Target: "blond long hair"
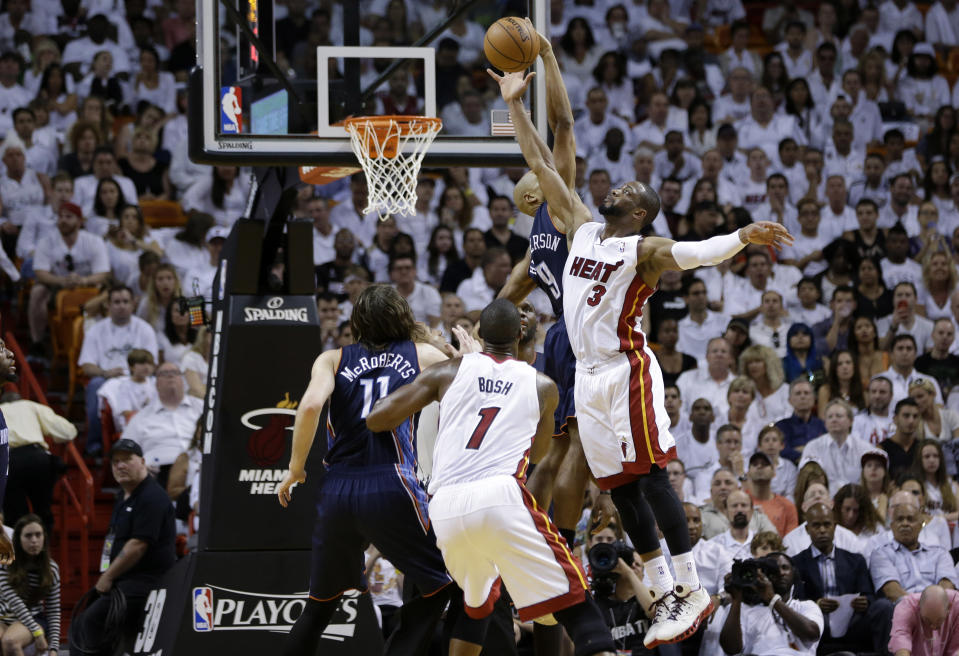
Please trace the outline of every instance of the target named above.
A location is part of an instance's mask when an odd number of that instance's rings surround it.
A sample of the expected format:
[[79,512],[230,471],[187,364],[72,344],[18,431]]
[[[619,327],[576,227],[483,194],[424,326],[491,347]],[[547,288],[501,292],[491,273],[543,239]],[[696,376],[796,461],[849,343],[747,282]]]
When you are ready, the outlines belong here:
[[739,374],[748,377],[747,368],[748,364],[755,361],[760,361],[764,362],[766,371],[766,376],[771,388],[774,390],[778,389],[784,382],[785,377],[781,360],[776,354],[774,350],[765,346],[755,344],[748,347],[740,354],[739,361]]
[[959,281],[959,273],[954,262],[947,252],[939,251],[932,251],[923,259],[922,266],[922,276],[923,284],[927,290],[930,289],[930,272],[932,259],[937,256],[941,256],[945,258],[947,263],[947,268],[949,272],[949,279],[947,284],[950,294],[955,290]]

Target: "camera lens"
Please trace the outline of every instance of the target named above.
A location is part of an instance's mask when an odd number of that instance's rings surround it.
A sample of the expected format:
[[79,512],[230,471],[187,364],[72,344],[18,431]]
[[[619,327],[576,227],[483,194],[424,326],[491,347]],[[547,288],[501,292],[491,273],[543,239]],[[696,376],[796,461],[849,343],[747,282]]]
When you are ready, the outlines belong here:
[[606,543],[599,543],[590,548],[587,554],[588,560],[593,571],[598,574],[610,572],[616,567],[618,560],[618,552],[614,545]]

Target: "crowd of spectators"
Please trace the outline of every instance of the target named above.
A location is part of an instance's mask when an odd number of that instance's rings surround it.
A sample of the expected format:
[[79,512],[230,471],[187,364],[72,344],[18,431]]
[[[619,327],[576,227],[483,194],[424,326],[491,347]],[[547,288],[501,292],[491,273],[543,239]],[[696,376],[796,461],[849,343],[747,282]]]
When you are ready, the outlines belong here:
[[[826,646],[865,651],[906,643],[911,631],[954,641],[956,569],[959,436],[959,145],[957,60],[959,9],[954,0],[796,3],[780,1],[747,11],[740,0],[552,0],[549,31],[575,115],[577,192],[594,211],[612,187],[636,178],[660,192],[663,209],[647,232],[682,240],[701,240],[757,220],[781,221],[797,239],[779,254],[754,246],[724,265],[664,276],[642,319],[664,372],[666,405],[679,459],[669,465],[670,479],[685,505],[695,555],[719,610],[697,638],[704,653],[734,653],[768,640],[806,654]],[[152,471],[187,510],[196,507],[197,458],[191,445],[207,378],[209,331],[191,327],[183,296],[210,296],[216,262],[230,227],[244,211],[250,181],[244,169],[195,165],[187,158],[185,77],[194,57],[194,0],[6,0],[0,13],[0,266],[12,283],[29,284],[30,357],[49,357],[48,316],[57,291],[99,285],[104,293],[90,303],[79,362],[86,380],[86,449],[95,454],[102,448],[101,410],[111,407],[112,431],[132,441],[119,454],[128,496]],[[312,221],[318,307],[324,349],[350,343],[349,312],[369,282],[391,282],[409,302],[416,317],[448,340],[494,298],[527,248],[531,218],[515,212],[511,192],[523,169],[463,168],[422,172],[415,216],[381,220],[364,213],[368,188],[362,174],[322,187],[303,186],[292,214]],[[487,135],[490,110],[502,107],[479,46],[490,16],[465,13],[435,40],[438,110],[448,134]],[[39,562],[53,573],[0,574],[0,623],[17,616],[8,642],[36,636],[33,609],[47,603],[47,640],[56,637],[52,597],[59,576],[43,550],[50,501],[29,488],[15,498],[26,562]],[[340,3],[323,0],[276,0],[280,68],[310,76],[315,45],[337,44]],[[372,0],[364,3],[362,37],[364,45],[409,45],[448,10],[444,0]],[[13,450],[10,465],[53,475],[40,435],[66,440],[76,435],[44,409],[5,398]],[[733,560],[773,554],[759,604],[725,591]],[[379,113],[413,113],[421,109],[410,72],[400,69],[377,96]],[[177,200],[189,218],[179,229],[149,229],[138,205],[154,199]],[[532,294],[542,335],[555,318],[544,295]],[[843,603],[855,611],[843,636],[827,621]],[[7,579],[29,602],[12,606],[5,595]],[[157,526],[167,531],[167,515],[157,509]],[[24,514],[28,497],[39,517]]]

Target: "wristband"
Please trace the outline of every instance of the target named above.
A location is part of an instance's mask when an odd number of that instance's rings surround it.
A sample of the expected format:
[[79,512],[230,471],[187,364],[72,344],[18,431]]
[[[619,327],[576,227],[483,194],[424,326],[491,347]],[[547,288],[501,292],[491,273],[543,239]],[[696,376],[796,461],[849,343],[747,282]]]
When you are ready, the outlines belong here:
[[609,490],[600,490],[599,493],[601,495],[611,496],[611,491]]
[[768,607],[771,611],[777,602],[781,600],[781,595],[777,594],[775,594],[772,598],[768,604]]
[[44,635],[44,631],[42,628],[38,628],[38,629],[32,632],[32,634],[34,638],[38,638]]

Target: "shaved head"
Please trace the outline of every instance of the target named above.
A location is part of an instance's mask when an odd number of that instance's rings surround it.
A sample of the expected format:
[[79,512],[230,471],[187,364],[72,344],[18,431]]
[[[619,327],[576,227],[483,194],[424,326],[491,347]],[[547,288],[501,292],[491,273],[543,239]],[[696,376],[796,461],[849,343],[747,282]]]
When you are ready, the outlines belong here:
[[918,512],[920,510],[918,501],[915,495],[908,491],[900,491],[893,494],[889,501],[888,507],[890,512],[897,506],[904,505],[909,506]]
[[931,585],[923,590],[920,597],[919,610],[922,623],[927,625],[933,630],[937,630],[941,628],[948,616],[950,608],[949,598],[944,588],[938,585]]
[[532,171],[528,171],[516,184],[514,188],[513,199],[516,206],[521,212],[530,216],[535,215],[537,209],[544,199],[538,178]]
[[832,509],[822,502],[814,502],[808,509],[804,511],[806,516],[807,521],[814,519],[823,519],[832,518]]
[[644,226],[652,223],[659,214],[661,205],[659,196],[652,187],[642,182],[634,182],[639,188],[639,196],[638,209],[646,209],[646,216]]
[[488,344],[500,346],[511,345],[520,338],[521,322],[519,312],[513,303],[505,299],[496,299],[483,310],[480,316],[479,336]]
[[[611,195],[596,209],[608,220],[628,216],[640,222],[639,228],[641,229],[652,223],[659,214],[661,205],[660,197],[652,187],[640,181],[631,181],[612,191]],[[641,217],[635,217],[638,211],[645,212]]]

